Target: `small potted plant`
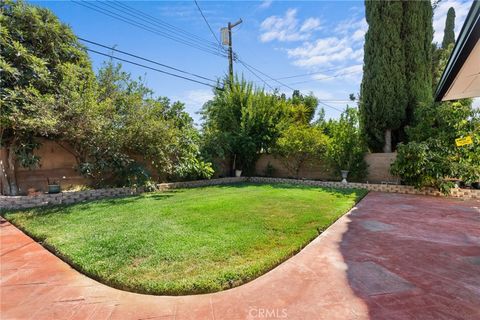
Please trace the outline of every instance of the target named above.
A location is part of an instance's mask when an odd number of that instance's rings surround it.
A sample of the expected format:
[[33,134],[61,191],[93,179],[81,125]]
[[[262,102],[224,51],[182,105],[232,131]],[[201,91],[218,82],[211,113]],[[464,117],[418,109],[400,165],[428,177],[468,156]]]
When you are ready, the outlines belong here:
[[48,177],[47,179],[48,189],[48,193],[51,194],[59,193],[61,192],[61,188],[59,182],[56,180],[50,180]]

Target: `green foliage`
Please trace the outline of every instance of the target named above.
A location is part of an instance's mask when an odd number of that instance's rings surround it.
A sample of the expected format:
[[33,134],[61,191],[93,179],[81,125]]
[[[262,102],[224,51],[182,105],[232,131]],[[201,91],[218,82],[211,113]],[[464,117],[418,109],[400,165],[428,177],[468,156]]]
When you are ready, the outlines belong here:
[[[399,146],[397,159],[392,166],[392,173],[401,177],[404,182],[418,187],[433,186],[445,192],[453,185],[450,179],[458,179],[467,182],[473,182],[480,181],[480,112],[472,108],[470,104],[463,101],[434,104],[429,108],[422,110],[422,120],[419,125],[408,131],[412,141],[405,145]],[[459,147],[455,146],[455,139],[468,135],[473,138],[473,144]]]
[[431,65],[432,57],[431,44],[433,36],[432,18],[433,14],[432,6],[429,1],[366,1],[366,17],[369,27],[365,40],[364,73],[361,88],[360,111],[362,128],[364,132],[369,148],[375,152],[385,151],[390,152],[390,142],[394,148],[397,143],[406,140],[404,127],[412,125],[416,121],[414,117],[416,109],[432,102],[432,84]]
[[313,120],[318,103],[318,99],[311,94],[306,96],[302,95],[298,90],[293,91],[292,98],[286,99],[287,107],[287,116],[285,121],[289,122],[293,122],[298,124],[305,125],[309,124]]
[[328,137],[324,134],[320,128],[315,126],[307,126],[291,125],[283,131],[276,144],[275,151],[281,158],[284,165],[294,177],[299,178],[300,169],[309,161],[324,159],[328,149],[329,141]]
[[359,128],[358,110],[347,106],[346,110],[342,113],[339,120],[330,120],[321,126],[328,137],[329,135],[330,141],[327,156],[328,161],[340,177],[341,170],[349,170],[349,178],[357,181],[361,181],[365,178],[367,171],[367,165],[364,159],[367,150],[362,133]]
[[0,145],[7,150],[8,160],[0,162],[0,169],[7,174],[1,176],[4,193],[16,194],[17,190],[14,164],[19,160],[21,166],[35,167],[40,159],[32,154],[39,145],[33,141],[34,136],[51,138],[63,135],[66,129],[72,136],[77,129],[76,124],[86,120],[80,107],[91,108],[91,89],[95,87],[95,79],[88,56],[68,26],[62,23],[48,10],[26,4],[22,1],[2,1],[0,5],[0,22],[2,26],[0,34],[0,102],[1,106],[0,117]]
[[6,149],[6,159],[0,159],[1,185],[8,189],[1,192],[12,194],[16,193],[15,163],[31,168],[38,165],[40,158],[33,153],[39,146],[35,139],[43,137],[57,141],[60,145],[67,144],[72,147],[72,153],[77,161],[79,171],[91,179],[95,185],[140,185],[154,178],[167,179],[176,175],[176,167],[190,167],[190,175],[195,175],[195,168],[199,169],[198,176],[208,177],[207,165],[199,160],[199,143],[200,137],[182,103],[178,102],[172,103],[166,98],[153,96],[152,92],[141,79],[133,80],[130,75],[122,70],[120,64],[107,63],[100,69],[97,78],[93,73],[88,55],[73,33],[69,26],[63,24],[48,10],[27,4],[22,1],[3,1],[1,5],[0,20],[2,26],[0,33],[1,44],[0,67],[1,76],[0,99],[1,104],[0,121],[0,145]]
[[203,129],[203,137],[204,141],[203,152],[210,159],[216,158],[229,159],[236,164],[236,168],[244,170],[247,174],[251,173],[261,151],[267,151],[272,147],[280,133],[281,123],[286,110],[285,101],[274,95],[269,95],[242,79],[235,78],[233,82],[225,86],[224,90],[214,89],[214,98],[203,106],[202,115],[204,120]]
[[[400,176],[404,183],[413,185],[419,188],[429,186],[433,186],[447,193],[453,185],[452,179],[458,179],[467,182],[475,182],[480,180],[480,118],[479,111],[472,108],[472,99],[463,99],[453,102],[430,103],[419,107],[415,111],[416,124],[406,129],[410,142],[404,145],[399,145],[397,159],[393,164],[391,170],[393,174]],[[454,11],[450,9],[447,17],[446,28],[451,29],[451,35],[446,31],[444,39],[445,46],[440,49],[433,45],[433,65],[432,74],[434,87],[436,86],[442,74],[454,45],[453,27],[454,23]],[[474,144],[460,147],[455,146],[455,139],[468,135],[474,139]]]
[[454,44],[455,42],[455,18],[456,16],[454,7],[450,7],[447,13],[446,21],[445,23],[444,34],[442,42],[442,49],[446,49],[448,48],[450,44]]
[[214,170],[211,163],[200,160],[194,157],[191,161],[183,163],[176,167],[174,174],[175,176],[175,180],[182,180],[189,181],[194,180],[207,179],[211,178],[214,173]]
[[[433,11],[430,1],[403,1],[402,37],[405,59],[405,76],[406,74],[405,90],[407,97],[407,103],[405,107],[406,113],[406,118],[403,127],[407,126],[412,126],[415,122],[415,110],[433,102],[432,87],[432,55],[431,46],[433,38],[433,27],[432,23]],[[406,141],[405,133],[403,128],[399,133],[398,141]]]
[[[121,65],[108,62],[99,70],[98,79],[98,103],[103,106],[102,112],[97,115],[97,119],[101,119],[98,132],[87,140],[72,142],[78,149],[84,151],[84,159],[81,166],[88,175],[99,184],[113,182],[118,185],[125,184],[140,183],[149,179],[151,169],[157,177],[163,180],[170,178],[184,178],[178,172],[185,173],[188,167],[190,176],[209,177],[208,172],[204,169],[207,165],[199,160],[199,135],[193,124],[193,120],[184,109],[184,105],[179,102],[171,103],[169,99],[163,97],[157,98],[153,97],[152,91],[145,86],[142,79],[133,80],[129,74],[121,70]],[[131,170],[141,166],[142,170]],[[201,171],[195,173],[196,168]]]
[[390,130],[395,131],[400,129],[406,118],[406,106],[407,102],[404,43],[402,39],[403,1],[365,1],[366,17],[369,27],[365,37],[364,58],[364,72],[361,87],[360,114],[361,124],[368,146],[373,152],[381,151],[386,143],[385,138],[385,131]]

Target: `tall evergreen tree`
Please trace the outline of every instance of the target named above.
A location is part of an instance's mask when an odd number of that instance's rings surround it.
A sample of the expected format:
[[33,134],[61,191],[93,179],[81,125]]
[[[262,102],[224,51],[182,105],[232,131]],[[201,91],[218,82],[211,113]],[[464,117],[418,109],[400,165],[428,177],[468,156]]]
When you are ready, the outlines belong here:
[[405,120],[405,107],[407,103],[405,68],[405,55],[403,47],[402,34],[403,6],[402,1],[383,1],[367,0],[365,4],[366,10],[366,18],[369,28],[365,36],[364,57],[364,72],[361,87],[361,99],[360,103],[361,125],[370,149],[377,152],[391,152],[392,147],[392,132],[395,136]]
[[446,24],[445,23],[444,35],[442,43],[442,49],[447,49],[449,45],[455,42],[455,35],[454,31],[455,27],[455,17],[456,17],[454,8],[450,7],[447,13]]
[[[420,1],[403,1],[403,8],[402,35],[405,57],[406,93],[407,94],[406,115],[404,126],[411,126],[415,123],[414,113],[417,108],[424,107],[432,103],[433,98],[432,91],[432,53],[433,27],[432,23],[433,13],[431,2],[428,0]],[[405,137],[401,131],[400,141],[404,141]]]

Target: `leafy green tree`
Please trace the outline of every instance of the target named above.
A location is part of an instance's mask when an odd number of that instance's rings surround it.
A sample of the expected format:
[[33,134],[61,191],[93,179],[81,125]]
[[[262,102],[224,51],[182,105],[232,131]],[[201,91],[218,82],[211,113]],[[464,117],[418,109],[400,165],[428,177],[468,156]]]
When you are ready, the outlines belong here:
[[[48,138],[60,135],[64,129],[73,132],[75,123],[82,123],[82,110],[88,110],[92,101],[92,92],[95,88],[94,77],[88,56],[68,26],[63,24],[48,10],[26,4],[22,1],[3,1],[0,5],[0,23],[2,27],[0,33],[0,69],[1,75],[0,98],[1,102],[0,123],[0,143],[5,156],[0,162],[1,180],[4,194],[18,194],[18,189],[15,174],[17,164],[32,168],[38,164],[39,158],[34,155],[34,151],[39,145],[34,138],[39,136]],[[65,121],[70,124],[68,128]]]
[[455,43],[455,31],[454,33],[455,25],[455,18],[456,16],[455,11],[453,7],[450,7],[447,13],[446,21],[444,30],[444,34],[442,44],[442,49],[446,49],[450,46],[448,45]]
[[[415,121],[414,117],[416,109],[427,106],[432,103],[433,99],[432,90],[432,56],[431,45],[433,38],[433,30],[432,21],[433,13],[432,6],[430,1],[403,1],[403,10],[402,33],[403,46],[405,57],[405,73],[406,77],[405,90],[407,96],[406,115],[404,126],[409,126],[413,125]],[[403,142],[406,138],[403,130],[400,130],[399,140]]]
[[297,89],[293,93],[291,98],[287,99],[287,103],[289,107],[290,116],[288,117],[288,121],[292,121],[296,123],[305,125],[311,123],[314,117],[316,109],[318,105],[318,99],[311,94],[306,96],[302,95]]
[[359,127],[358,110],[347,106],[338,120],[330,120],[321,126],[326,134],[330,139],[327,155],[328,160],[339,176],[341,170],[348,170],[350,179],[360,181],[366,176],[367,170],[367,165],[364,159],[367,150],[362,133]]
[[145,85],[142,79],[133,80],[129,73],[122,71],[120,64],[114,64],[110,61],[99,70],[98,79],[98,104],[107,106],[101,116],[105,119],[99,131],[85,148],[85,143],[81,142],[79,147],[84,148],[86,159],[82,161],[83,172],[100,184],[112,177],[116,178],[115,184],[120,185],[129,184],[137,180],[136,176],[143,180],[153,174],[163,180],[173,178],[181,179],[197,175],[195,169],[203,170],[198,175],[204,178],[209,178],[211,174],[208,163],[203,162],[199,156],[199,134],[193,124],[193,120],[184,109],[184,105],[179,102],[171,103],[169,99],[164,97],[155,98],[153,92]]
[[275,149],[275,153],[281,157],[280,159],[284,165],[295,178],[299,178],[299,171],[308,163],[310,163],[315,160],[325,159],[329,143],[328,137],[322,132],[321,128],[314,126],[292,124],[283,131],[276,144]]
[[403,1],[377,1],[369,0],[365,2],[366,18],[369,28],[365,36],[364,59],[364,72],[361,87],[360,113],[361,127],[369,147],[374,152],[382,151],[391,152],[394,139],[406,118],[406,107],[408,99],[406,91],[405,59],[404,44],[402,38]]
[[[399,145],[397,158],[392,167],[392,173],[400,176],[404,183],[410,184],[419,188],[427,186],[433,186],[447,193],[453,185],[452,179],[461,179],[471,183],[480,180],[480,157],[479,138],[480,119],[478,110],[472,109],[472,99],[462,99],[457,101],[450,102],[430,103],[416,109],[415,113],[416,123],[407,130],[410,143]],[[445,47],[438,48],[433,44],[433,66],[432,75],[434,87],[436,86],[444,70],[454,45],[453,29],[454,25],[454,11],[450,9],[446,24],[446,30],[443,41]],[[474,139],[474,144],[460,147],[455,146],[455,138],[470,136]]]
[[[470,105],[466,105],[460,102],[433,104],[427,119],[418,130],[410,134],[416,139],[406,144],[399,145],[397,159],[392,165],[392,173],[401,177],[404,183],[418,187],[433,186],[447,193],[453,185],[452,179],[458,179],[468,182],[475,182],[480,181],[480,111],[473,109]],[[455,139],[466,136],[471,136],[474,144],[458,147],[455,143]]]
[[236,77],[234,81],[223,90],[215,89],[213,99],[207,102],[202,108],[203,124],[203,136],[204,142],[203,151],[210,159],[219,158],[229,160],[231,165],[248,173],[252,172],[256,161],[261,151],[268,151],[274,144],[280,133],[281,124],[286,110],[286,101],[274,95],[267,94],[262,90],[254,88],[252,84]]

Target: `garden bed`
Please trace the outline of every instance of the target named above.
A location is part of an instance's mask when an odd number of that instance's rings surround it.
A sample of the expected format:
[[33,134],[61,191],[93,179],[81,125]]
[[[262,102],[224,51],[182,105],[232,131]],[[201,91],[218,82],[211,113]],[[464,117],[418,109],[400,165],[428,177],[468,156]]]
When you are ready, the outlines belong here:
[[347,211],[366,194],[366,190],[344,189],[332,189],[310,186],[297,186],[285,184],[241,184],[180,189],[117,199],[95,201],[67,206],[46,207],[6,213],[5,217],[82,272],[106,284],[122,289],[143,293],[176,295],[212,292],[234,287],[249,281],[268,271],[296,253]]

